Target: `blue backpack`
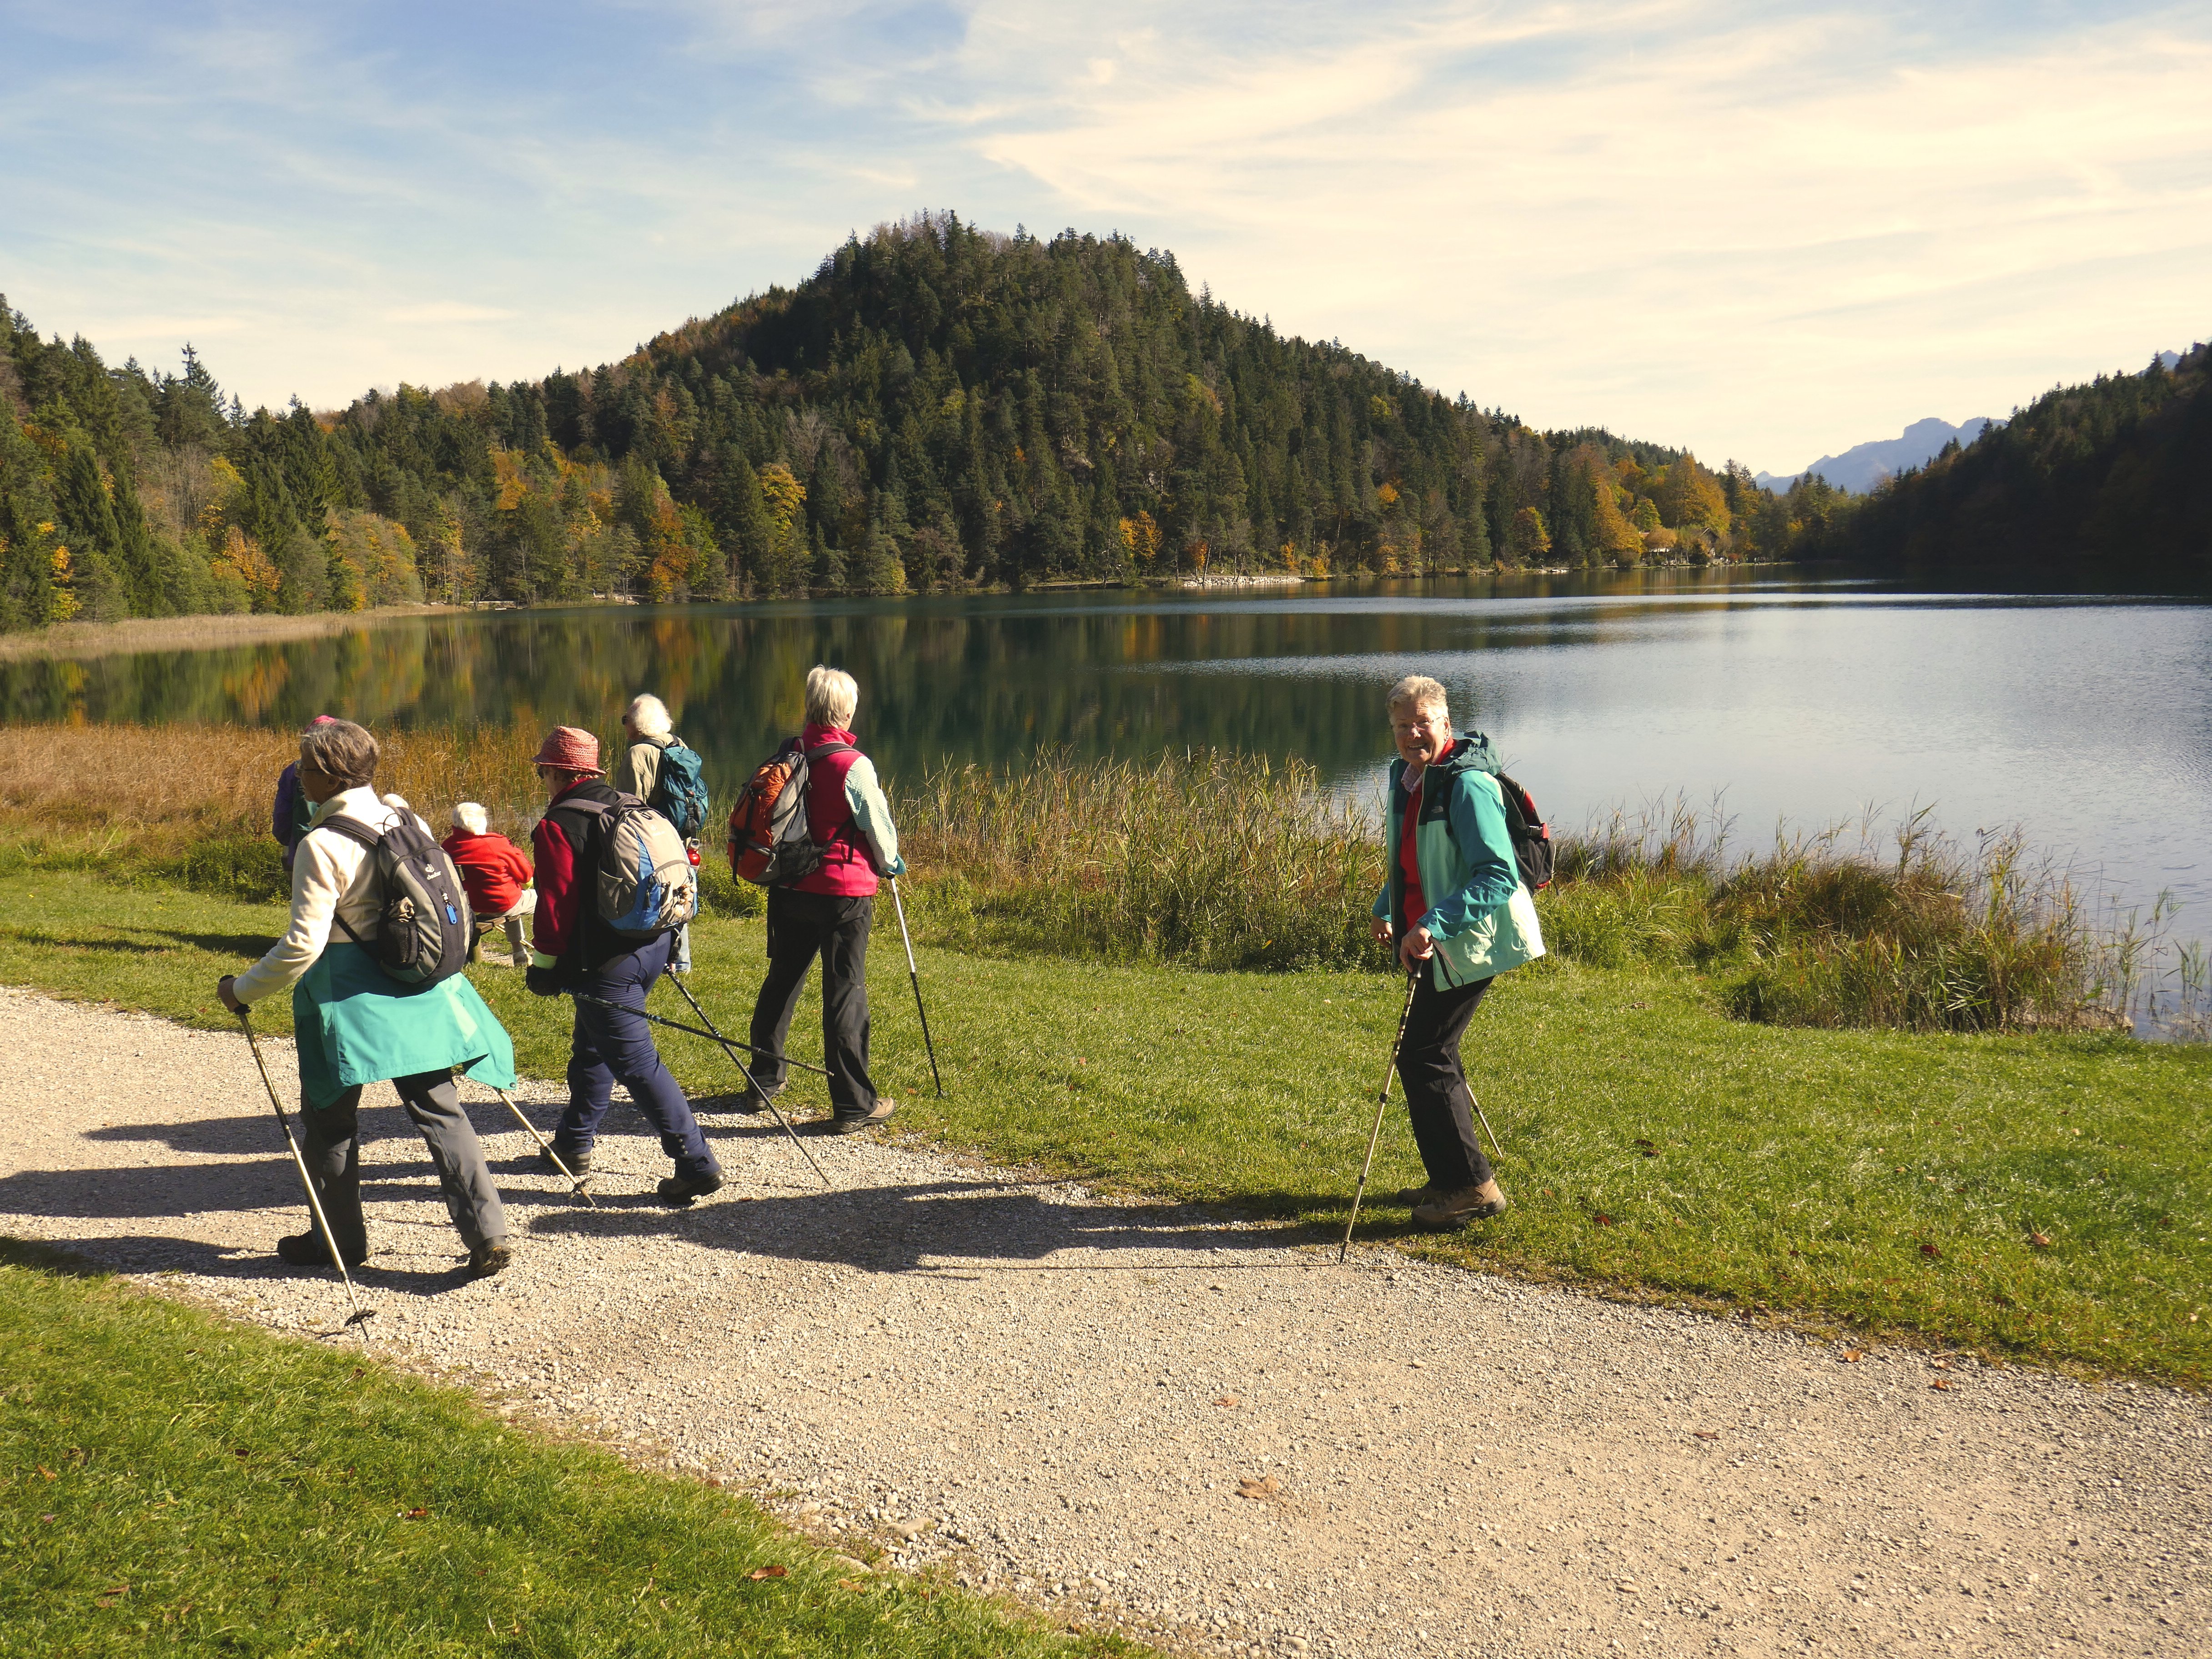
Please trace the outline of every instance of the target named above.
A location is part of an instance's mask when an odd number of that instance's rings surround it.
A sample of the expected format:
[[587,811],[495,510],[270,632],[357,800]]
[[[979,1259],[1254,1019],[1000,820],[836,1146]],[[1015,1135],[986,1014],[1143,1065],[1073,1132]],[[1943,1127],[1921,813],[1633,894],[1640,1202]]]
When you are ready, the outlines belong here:
[[685,841],[696,840],[703,830],[710,811],[708,792],[703,780],[702,757],[678,739],[672,738],[662,750],[657,781],[649,805],[666,817]]

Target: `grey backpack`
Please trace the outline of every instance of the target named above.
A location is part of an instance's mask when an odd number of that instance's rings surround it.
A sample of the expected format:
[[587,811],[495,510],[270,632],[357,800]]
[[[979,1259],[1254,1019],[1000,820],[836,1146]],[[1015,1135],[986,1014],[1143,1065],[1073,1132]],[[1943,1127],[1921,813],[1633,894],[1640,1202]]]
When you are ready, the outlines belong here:
[[368,849],[381,911],[376,937],[366,940],[335,913],[336,925],[395,981],[411,988],[428,987],[464,970],[472,945],[473,921],[462,880],[449,855],[410,813],[402,812],[397,823],[381,831],[340,814],[315,827],[335,831]]
[[563,804],[598,817],[595,907],[599,919],[620,938],[644,941],[684,926],[697,915],[698,882],[690,851],[670,820],[635,797],[624,794],[611,805],[586,800]]

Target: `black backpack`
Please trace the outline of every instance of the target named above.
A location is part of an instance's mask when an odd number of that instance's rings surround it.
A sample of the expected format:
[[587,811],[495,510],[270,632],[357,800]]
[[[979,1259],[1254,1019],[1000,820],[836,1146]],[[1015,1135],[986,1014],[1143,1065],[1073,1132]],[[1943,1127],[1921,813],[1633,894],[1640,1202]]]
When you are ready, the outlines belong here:
[[413,989],[430,986],[463,971],[473,943],[473,921],[463,882],[449,854],[410,813],[402,812],[397,823],[380,831],[341,814],[316,827],[333,830],[369,849],[381,903],[379,929],[374,939],[364,939],[335,912],[333,919],[351,941],[364,949],[390,978]]
[[1522,879],[1532,894],[1551,885],[1553,873],[1553,851],[1547,823],[1542,820],[1533,799],[1521,785],[1502,772],[1494,775],[1501,790],[1508,829]]

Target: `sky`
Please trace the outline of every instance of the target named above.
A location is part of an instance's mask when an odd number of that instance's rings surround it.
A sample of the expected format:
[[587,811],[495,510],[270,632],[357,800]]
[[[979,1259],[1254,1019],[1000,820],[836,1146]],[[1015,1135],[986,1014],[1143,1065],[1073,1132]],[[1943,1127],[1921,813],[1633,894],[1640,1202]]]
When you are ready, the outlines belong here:
[[950,209],[989,228],[1116,232],[1176,256],[1220,301],[1547,428],[1593,425],[1782,474],[1924,416],[2002,416],[2042,392],[2212,334],[2212,6],[1926,3],[1345,3],[1048,5],[635,0],[600,4],[0,0],[0,294],[44,331],[85,335],[110,359],[173,368],[186,340],[246,404],[339,406],[370,386],[526,378],[612,360],[662,330],[809,272],[847,235],[919,210]]

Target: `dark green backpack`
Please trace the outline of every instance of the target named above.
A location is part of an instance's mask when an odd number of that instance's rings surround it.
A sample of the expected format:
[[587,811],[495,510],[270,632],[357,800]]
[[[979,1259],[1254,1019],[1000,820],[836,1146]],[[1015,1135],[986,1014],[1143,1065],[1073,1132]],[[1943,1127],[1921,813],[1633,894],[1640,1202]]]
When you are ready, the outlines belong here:
[[656,784],[647,804],[667,818],[683,839],[694,841],[702,833],[710,812],[708,792],[703,780],[702,757],[678,738],[672,738],[662,749]]

